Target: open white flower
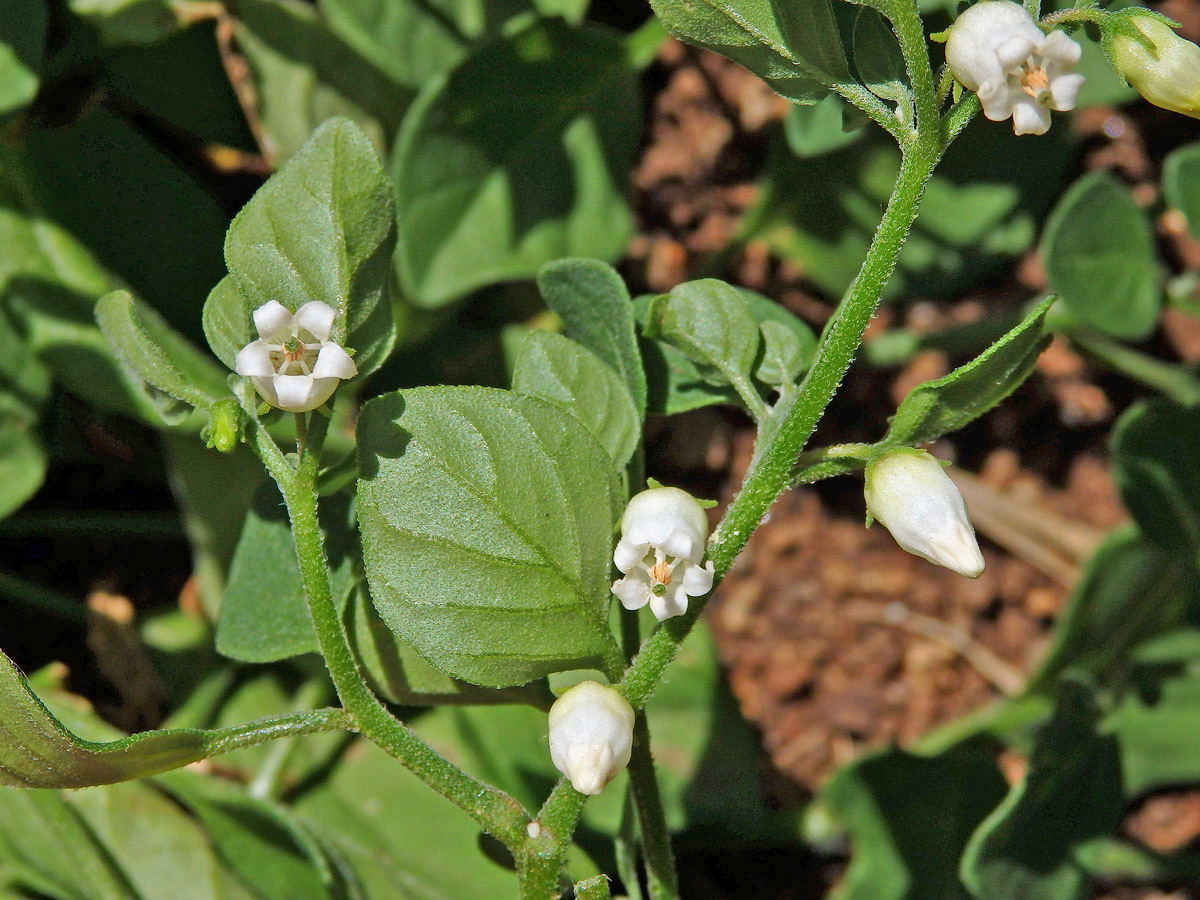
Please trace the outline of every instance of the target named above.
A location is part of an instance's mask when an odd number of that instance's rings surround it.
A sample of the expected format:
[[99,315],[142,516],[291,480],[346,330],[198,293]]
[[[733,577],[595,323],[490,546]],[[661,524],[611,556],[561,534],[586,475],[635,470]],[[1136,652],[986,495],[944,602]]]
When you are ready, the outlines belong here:
[[1044,134],[1050,127],[1050,110],[1066,111],[1074,108],[1084,77],[1070,71],[1080,60],[1081,47],[1060,30],[1045,35],[1023,6],[1009,0],[985,0],[968,8],[958,17],[949,30],[946,46],[947,63],[958,81],[978,94],[985,116],[999,122],[1012,116],[1014,134]]
[[253,319],[260,337],[238,352],[235,369],[239,375],[250,377],[255,389],[271,406],[298,413],[315,409],[327,401],[341,381],[357,375],[357,367],[344,348],[329,339],[336,313],[327,303],[319,301],[306,302],[293,314],[278,301],[270,301],[253,312]]
[[868,512],[886,526],[903,550],[971,578],[979,577],[985,565],[960,492],[937,459],[925,451],[903,448],[885,454],[872,461],[866,468],[865,496]]
[[612,590],[627,610],[637,610],[649,603],[652,611],[659,621],[686,613],[689,596],[700,596],[711,590],[714,577],[713,562],[702,565],[708,531],[708,521],[703,509],[693,496],[678,488],[658,487],[641,492],[631,499],[622,518],[622,536],[614,551],[614,564],[626,576],[613,583]]
[[569,779],[576,790],[587,795],[597,795],[628,764],[631,754],[634,711],[626,699],[614,689],[592,681],[584,681],[566,691],[553,705],[549,713],[549,746],[552,760],[557,769]]

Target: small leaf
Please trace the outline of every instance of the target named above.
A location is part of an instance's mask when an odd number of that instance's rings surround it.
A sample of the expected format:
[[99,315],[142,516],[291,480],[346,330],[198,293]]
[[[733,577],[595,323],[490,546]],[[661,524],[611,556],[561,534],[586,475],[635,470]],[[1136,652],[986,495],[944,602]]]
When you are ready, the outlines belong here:
[[544,400],[562,409],[582,424],[605,449],[618,472],[624,468],[641,439],[640,420],[626,386],[615,371],[595,355],[575,342],[563,336],[535,330],[526,335],[513,373],[512,386],[514,392]]
[[[558,20],[543,20],[478,50],[453,71],[428,83],[410,110],[397,141],[392,167],[399,206],[398,266],[405,289],[422,306],[435,308],[495,281],[532,277],[546,262],[570,255],[615,260],[621,255],[633,227],[623,190],[641,129],[638,78],[617,35],[592,25],[573,30]],[[526,97],[526,102],[513,104],[514,96]]]
[[1030,693],[1051,693],[1060,675],[1068,670],[1081,670],[1102,678],[1122,662],[1128,649],[1146,639],[1183,623],[1190,609],[1200,603],[1200,577],[1187,559],[1175,559],[1142,537],[1132,525],[1112,532],[1091,557],[1056,626],[1051,645],[1025,690]]
[[180,23],[168,0],[69,0],[68,5],[72,13],[88,22],[96,28],[102,41],[110,44],[133,43],[152,43],[162,39],[180,27]]
[[118,356],[130,372],[154,389],[197,408],[208,409],[214,402],[229,396],[224,374],[213,365],[209,357],[202,354],[169,327],[157,312],[125,291],[116,291],[101,298],[96,305],[96,320]]
[[909,93],[905,63],[895,36],[885,18],[875,9],[863,7],[855,15],[853,29],[853,60],[858,78],[866,87],[882,99],[893,103],[908,102]]
[[759,327],[763,340],[763,357],[754,374],[758,380],[773,387],[792,384],[803,370],[805,363],[804,348],[793,330],[776,321],[764,321]]
[[15,0],[7,6],[4,16],[0,17],[0,117],[22,108],[32,101],[38,89],[49,19],[49,9],[42,0]]
[[345,119],[331,119],[321,126],[287,164],[260,188],[230,225],[224,249],[230,274],[237,283],[249,313],[273,299],[294,312],[307,301],[322,301],[337,311],[333,338],[358,351],[355,361],[361,374],[375,370],[389,354],[396,333],[390,309],[392,290],[391,253],[395,239],[391,187],[371,143],[357,126]]
[[[715,404],[740,405],[741,401],[736,391],[727,385],[714,385],[689,358],[670,344],[647,338],[641,342],[641,352],[645,361],[648,383],[649,407],[656,412],[675,414]],[[784,325],[795,335],[802,349],[802,370],[807,369],[816,351],[817,339],[806,324],[782,306],[752,291],[739,288],[739,292],[749,309],[758,327],[769,321]],[[654,296],[641,296],[634,301],[634,315],[645,333],[648,329]],[[755,358],[756,366],[765,358],[765,346]]]
[[1168,205],[1180,211],[1185,217],[1188,229],[1193,236],[1200,238],[1200,141],[1173,150],[1164,160],[1162,182],[1164,198]]
[[833,94],[812,105],[791,105],[784,121],[784,137],[792,153],[801,158],[817,157],[845,147],[859,140],[865,133],[863,128],[847,130],[845,126],[845,106],[840,98]]
[[1020,324],[973,360],[939,379],[921,384],[911,390],[900,404],[879,447],[910,446],[932,441],[943,435],[959,429],[997,405],[1016,389],[1031,372],[1038,356],[1050,340],[1044,333],[1044,318],[1054,298],[1046,298]]
[[1083,897],[1090,879],[1072,857],[1072,850],[1089,839],[1110,834],[1120,821],[1123,808],[1120,766],[1114,739],[1097,733],[1095,705],[1087,689],[1073,682],[1064,682],[1053,717],[1038,736],[1025,778],[1012,788],[1005,800],[974,832],[961,861],[960,875],[973,896],[982,900],[1070,900]]
[[1163,400],[1143,401],[1129,408],[1118,420],[1110,435],[1114,478],[1123,500],[1144,534],[1163,549],[1200,562],[1200,472],[1191,460],[1200,441],[1200,410]]
[[1006,784],[994,761],[983,754],[951,753],[929,758],[891,750],[872,754],[838,770],[818,797],[819,806],[832,812],[848,831],[852,844],[850,864],[832,896],[833,900],[905,900],[923,897],[969,900],[958,876],[958,861],[971,833],[1005,796]]
[[1078,179],[1062,196],[1046,223],[1042,247],[1051,286],[1071,313],[1089,325],[1114,336],[1131,339],[1144,338],[1153,330],[1163,298],[1152,231],[1146,214],[1133,200],[1127,190],[1105,173],[1096,172]]
[[612,465],[600,445],[571,416],[542,401],[495,389],[446,387],[409,390],[373,399],[363,408],[358,425],[360,461],[358,512],[367,574],[373,599],[387,625],[443,672],[473,683],[496,687],[518,685],[554,671],[596,666],[613,645],[607,625],[613,528],[623,500]]
[[7,656],[0,654],[0,785],[28,787],[84,787],[118,782],[152,775],[231,750],[289,736],[350,727],[348,718],[339,710],[316,710],[218,730],[179,729],[142,732],[133,736],[102,743],[80,740],[64,728],[47,710],[32,691],[26,679]]
[[29,416],[21,405],[6,394],[0,393],[0,520],[21,507],[40,487],[45,476],[47,465],[46,453],[35,429],[35,421]]
[[653,301],[648,317],[647,336],[663,339],[700,366],[701,372],[716,383],[738,384],[749,378],[759,347],[759,333],[757,324],[742,295],[736,288],[716,279],[705,279],[682,284]]
[[624,282],[613,267],[597,260],[581,259],[564,259],[547,264],[538,272],[537,281],[539,290],[547,305],[563,320],[567,336],[581,344],[610,366],[622,377],[635,404],[639,420],[644,419],[646,403],[646,380],[636,336],[633,305]]
[[[216,648],[222,655],[242,661],[266,663],[318,650],[318,645],[301,579],[289,521],[277,488],[272,482],[263,482],[247,515],[229,571],[217,623]],[[335,602],[343,609],[354,586],[354,568],[359,549],[352,530],[354,515],[348,495],[338,494],[322,499],[321,514]]]
[[226,275],[216,285],[209,294],[203,308],[202,319],[205,336],[214,354],[233,371],[236,367],[236,357],[238,352],[255,338],[250,311],[233,277]]
[[652,9],[676,38],[724,55],[758,75],[783,97],[801,104],[813,103],[827,94],[826,85],[845,76],[845,63],[839,36],[828,0],[806,0],[787,4],[769,0],[652,0]]

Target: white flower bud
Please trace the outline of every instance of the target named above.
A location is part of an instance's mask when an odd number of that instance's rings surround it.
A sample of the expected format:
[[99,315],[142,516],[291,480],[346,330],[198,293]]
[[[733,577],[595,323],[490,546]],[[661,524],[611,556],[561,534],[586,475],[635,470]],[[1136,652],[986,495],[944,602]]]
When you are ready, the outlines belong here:
[[936,458],[924,451],[906,448],[888,452],[866,466],[865,499],[869,513],[885,525],[904,550],[970,578],[979,577],[985,565],[960,493]]
[[976,91],[986,117],[994,121],[1002,121],[1012,116],[1014,134],[1044,134],[1050,127],[1050,110],[1066,111],[1074,108],[1084,77],[1070,71],[1079,62],[1081,47],[1059,30],[1046,35],[1021,4],[1004,0],[984,0],[967,8],[949,28],[946,46],[947,63],[958,81],[970,90]]
[[614,551],[614,564],[626,576],[614,582],[612,589],[627,610],[639,609],[649,603],[658,621],[687,612],[688,596],[700,596],[711,590],[714,574],[712,561],[702,565],[708,532],[708,521],[703,509],[694,497],[679,488],[659,487],[640,492],[630,500],[622,519],[622,536]]
[[549,744],[552,761],[558,770],[569,779],[576,790],[587,795],[596,795],[629,763],[635,714],[629,702],[614,689],[592,681],[584,681],[563,693],[553,705],[549,713]]
[[1157,18],[1146,15],[1134,15],[1127,19],[1153,44],[1153,49],[1146,47],[1131,36],[1117,32],[1111,40],[1111,59],[1115,67],[1146,100],[1160,107],[1195,118],[1200,118],[1200,47],[1176,34],[1171,26]]
[[253,318],[260,337],[238,352],[235,369],[239,375],[250,377],[255,389],[271,406],[291,412],[307,412],[324,404],[333,393],[340,381],[357,376],[357,367],[344,348],[329,339],[337,312],[322,301],[305,302],[294,314],[277,301],[270,301],[254,311]]

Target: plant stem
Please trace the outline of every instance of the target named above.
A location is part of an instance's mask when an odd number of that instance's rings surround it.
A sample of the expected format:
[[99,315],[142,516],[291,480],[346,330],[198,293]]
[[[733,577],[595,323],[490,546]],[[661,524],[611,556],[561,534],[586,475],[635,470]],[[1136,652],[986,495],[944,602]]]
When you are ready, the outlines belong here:
[[883,8],[891,22],[904,59],[915,101],[917,130],[920,143],[927,147],[933,146],[939,127],[937,90],[928,52],[928,46],[923,23],[915,0],[891,0]]
[[630,783],[638,815],[649,890],[650,900],[678,900],[679,895],[674,855],[672,851],[670,833],[665,817],[651,751],[648,723],[644,711],[638,711],[635,722],[632,753],[629,765]]
[[[710,542],[709,551],[718,583],[779,495],[792,484],[794,465],[851,364],[915,217],[925,186],[937,162],[940,139],[935,126],[932,138],[925,136],[914,150],[905,154],[894,191],[858,276],[831,319],[812,367],[804,379],[798,399],[783,412],[784,418],[777,428],[764,430],[764,446],[758,449],[738,493]],[[626,673],[621,689],[635,710],[642,708],[703,608],[703,602],[696,602],[686,615],[668,620],[644,645]]]
[[575,790],[567,779],[561,778],[554,787],[539,813],[516,859],[520,883],[520,900],[548,900],[559,896],[559,886],[567,850],[587,796]]
[[332,594],[323,536],[319,526],[316,475],[328,421],[324,416],[314,416],[297,469],[293,467],[252,415],[248,435],[253,447],[281,490],[289,513],[301,576],[319,646],[343,707],[353,718],[361,734],[388,752],[433,789],[463,809],[485,830],[513,849],[525,844],[527,815],[516,799],[470,776],[450,762],[389,713],[367,686],[347,639]]

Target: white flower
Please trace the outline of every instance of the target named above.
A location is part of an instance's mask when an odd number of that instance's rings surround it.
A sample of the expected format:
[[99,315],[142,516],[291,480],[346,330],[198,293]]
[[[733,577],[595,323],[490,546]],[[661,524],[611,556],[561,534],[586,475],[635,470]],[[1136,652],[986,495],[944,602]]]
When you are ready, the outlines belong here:
[[708,521],[703,509],[693,496],[678,488],[658,487],[641,492],[630,500],[622,519],[622,536],[614,552],[614,564],[626,576],[613,583],[612,590],[627,610],[637,610],[649,603],[658,621],[687,612],[688,596],[700,596],[711,590],[714,577],[713,562],[702,565],[708,531]]
[[1081,47],[1059,30],[1045,35],[1021,4],[1006,0],[985,0],[966,9],[955,21],[949,30],[945,53],[948,65],[959,82],[977,93],[985,115],[989,120],[1000,121],[1012,117],[1014,134],[1044,134],[1050,126],[1050,110],[1066,111],[1074,108],[1084,77],[1069,71],[1079,62]]
[[1116,68],[1143,97],[1157,106],[1200,119],[1200,47],[1176,34],[1173,28],[1161,20],[1148,15],[1132,15],[1127,19],[1154,45],[1151,50],[1127,34],[1117,31],[1112,38],[1111,60]]
[[576,790],[587,795],[597,795],[630,761],[635,713],[627,700],[615,690],[593,681],[584,681],[566,691],[553,705],[549,713],[549,744],[552,761],[558,770],[569,779]]
[[906,448],[890,452],[872,461],[866,468],[865,498],[868,512],[887,527],[897,542],[904,550],[970,578],[979,577],[985,565],[960,493],[939,462],[928,452]]
[[294,315],[278,301],[270,301],[253,312],[253,319],[260,337],[238,352],[235,368],[238,374],[250,377],[255,389],[271,406],[298,413],[315,409],[327,401],[341,380],[355,377],[357,366],[343,347],[329,339],[336,314],[334,309],[321,301],[311,301],[301,306]]

